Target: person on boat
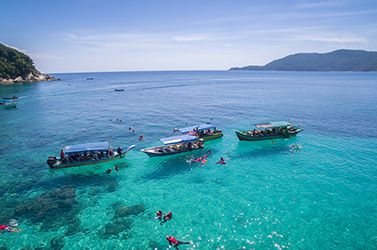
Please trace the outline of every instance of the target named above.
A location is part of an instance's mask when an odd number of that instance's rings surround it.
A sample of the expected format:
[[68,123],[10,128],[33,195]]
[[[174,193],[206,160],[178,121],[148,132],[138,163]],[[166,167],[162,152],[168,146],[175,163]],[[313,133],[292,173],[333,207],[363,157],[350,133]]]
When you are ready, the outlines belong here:
[[65,155],[63,149],[62,149],[60,153],[61,160],[62,159],[64,159]]
[[163,219],[163,220],[160,224],[162,225],[169,220],[171,220],[173,215],[172,212],[170,212],[164,216]]
[[172,246],[178,250],[179,250],[178,246],[182,244],[188,244],[192,245],[194,243],[190,242],[185,242],[176,240],[173,236],[171,236],[167,235],[166,238],[168,240],[170,247],[172,244]]
[[[0,225],[0,230],[3,231],[10,232],[14,232],[18,233],[22,231],[21,229],[16,228],[6,225]],[[1,236],[1,231],[0,234]]]
[[215,164],[226,164],[225,160],[223,160],[225,159],[221,157],[220,160]]
[[119,153],[120,158],[122,158],[122,151],[121,147],[118,147],[117,150],[118,155]]
[[203,139],[199,139],[199,142],[197,144],[198,148],[202,148],[203,146]]
[[159,212],[158,210],[156,214],[158,215],[153,219],[160,219],[158,220],[162,221],[162,217],[164,214],[160,209]]
[[143,135],[142,134],[139,138],[139,140],[142,140],[143,139]]

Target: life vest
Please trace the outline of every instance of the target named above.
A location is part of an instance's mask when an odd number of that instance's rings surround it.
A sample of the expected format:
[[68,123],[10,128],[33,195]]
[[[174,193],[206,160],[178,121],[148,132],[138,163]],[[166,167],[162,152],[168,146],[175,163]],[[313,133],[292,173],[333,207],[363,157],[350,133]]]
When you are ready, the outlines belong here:
[[179,241],[177,240],[172,236],[171,235],[168,239],[169,242],[173,244],[175,244]]

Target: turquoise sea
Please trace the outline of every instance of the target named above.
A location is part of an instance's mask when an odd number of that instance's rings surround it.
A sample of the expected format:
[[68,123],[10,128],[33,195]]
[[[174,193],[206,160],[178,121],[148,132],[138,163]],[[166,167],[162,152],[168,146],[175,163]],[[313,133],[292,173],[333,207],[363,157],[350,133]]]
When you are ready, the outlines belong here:
[[[173,71],[169,72],[124,72],[52,74],[63,81],[10,85],[0,85],[0,96],[19,96],[18,107],[13,109],[0,109],[0,224],[7,224],[11,218],[17,220],[21,233],[4,232],[0,237],[0,249],[169,249],[166,235],[172,235],[178,240],[192,242],[194,245],[180,245],[181,249],[377,249],[377,73],[335,72],[244,72],[222,71]],[[51,155],[58,155],[64,145],[109,140],[116,146],[136,146],[124,159],[111,163],[66,169],[50,169],[45,161]],[[150,158],[139,149],[158,145],[158,139],[172,135],[174,128],[210,122],[225,133],[223,138],[207,142],[203,151],[195,151],[174,156]],[[262,142],[240,142],[233,131],[250,129],[250,124],[274,121],[288,121],[295,125],[301,125],[305,130],[295,138]],[[162,225],[154,218],[157,210],[173,213],[173,219]],[[208,148],[212,152],[205,165],[190,164],[190,160],[203,156]],[[105,171],[116,165],[121,169],[104,175]],[[226,165],[215,164],[221,157],[225,157]],[[300,149],[292,150],[292,145],[299,145]],[[115,88],[124,88],[119,93]]]

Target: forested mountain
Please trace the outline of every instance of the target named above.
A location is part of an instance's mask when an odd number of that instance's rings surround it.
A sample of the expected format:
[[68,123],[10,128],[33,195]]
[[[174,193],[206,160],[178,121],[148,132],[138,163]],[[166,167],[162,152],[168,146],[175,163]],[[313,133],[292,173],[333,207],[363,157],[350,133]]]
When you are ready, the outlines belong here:
[[25,54],[17,50],[4,45],[0,43],[0,84],[21,83],[29,82],[50,81],[54,81],[57,79],[51,76],[42,74],[35,68],[33,60]]
[[27,55],[20,52],[15,49],[8,47],[0,43],[0,77],[2,78],[11,79],[15,78],[19,76],[23,77],[27,76],[30,72],[36,75],[39,73],[36,69],[34,65],[33,60]]
[[292,55],[272,61],[264,66],[258,66],[234,67],[229,70],[252,70],[275,71],[377,71],[377,52],[371,52],[360,50],[343,50],[345,49],[322,54],[318,53],[301,53]]

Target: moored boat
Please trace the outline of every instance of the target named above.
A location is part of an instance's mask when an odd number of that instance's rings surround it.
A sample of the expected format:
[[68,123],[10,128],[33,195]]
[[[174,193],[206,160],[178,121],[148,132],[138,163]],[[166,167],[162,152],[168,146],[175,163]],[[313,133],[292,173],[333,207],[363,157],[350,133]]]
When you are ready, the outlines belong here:
[[2,99],[17,99],[20,97],[14,96],[12,97],[2,97]]
[[200,124],[202,125],[198,125],[181,128],[175,129],[178,131],[182,133],[183,134],[195,134],[199,139],[203,139],[205,141],[213,140],[214,139],[221,138],[223,135],[222,131],[217,129],[216,128],[214,125],[210,124]]
[[174,136],[167,138],[163,138],[159,140],[166,144],[162,146],[158,146],[142,149],[141,151],[145,153],[149,156],[151,157],[158,156],[163,156],[176,154],[190,151],[202,148],[203,146],[203,139],[199,139],[195,136],[187,135],[181,135],[179,136]]
[[291,123],[283,121],[285,122],[272,122],[268,123],[254,124],[255,128],[253,130],[241,131],[235,131],[235,132],[240,141],[255,141],[268,140],[285,138],[289,138],[295,136],[304,129],[299,126],[293,126]]
[[52,156],[48,157],[47,164],[52,168],[64,168],[81,166],[86,165],[97,164],[116,160],[124,157],[135,145],[130,146],[125,149],[119,147],[115,150],[111,148],[109,140],[106,142],[88,143],[75,145],[71,146],[65,146],[60,153],[60,157]]
[[2,99],[4,100],[0,100],[0,107],[9,108],[15,107],[17,106],[17,102],[13,101],[13,99]]

